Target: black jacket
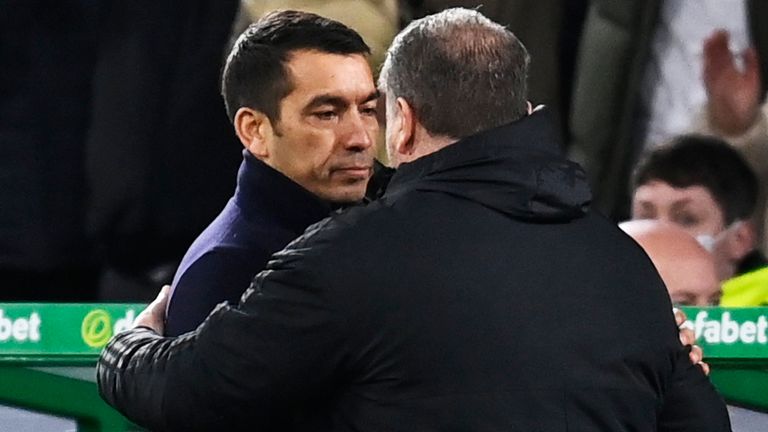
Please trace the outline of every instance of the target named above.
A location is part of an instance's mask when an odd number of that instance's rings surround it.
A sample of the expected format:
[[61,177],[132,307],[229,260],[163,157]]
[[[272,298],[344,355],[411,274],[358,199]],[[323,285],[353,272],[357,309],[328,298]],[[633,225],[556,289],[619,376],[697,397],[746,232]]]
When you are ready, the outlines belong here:
[[97,372],[101,395],[131,419],[157,429],[192,430],[423,431],[639,431],[668,430],[729,431],[726,409],[707,379],[690,361],[680,344],[667,293],[646,254],[611,222],[587,209],[590,196],[581,167],[562,158],[545,114],[537,113],[521,121],[473,136],[400,168],[380,201],[324,219],[275,256],[264,272],[260,273],[238,307],[218,307],[197,331],[178,339],[163,338],[144,328],[116,336],[103,353]]

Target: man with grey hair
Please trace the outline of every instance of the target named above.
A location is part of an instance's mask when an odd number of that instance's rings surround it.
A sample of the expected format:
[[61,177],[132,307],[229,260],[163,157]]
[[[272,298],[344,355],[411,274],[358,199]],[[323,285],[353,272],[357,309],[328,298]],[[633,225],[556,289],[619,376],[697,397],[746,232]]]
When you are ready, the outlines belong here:
[[528,55],[513,34],[474,11],[453,9],[411,23],[393,42],[382,72],[381,87],[387,94],[387,148],[398,170],[380,200],[335,215],[315,225],[278,254],[256,278],[238,306],[217,308],[197,330],[179,338],[161,338],[166,289],[137,319],[137,328],[117,335],[106,348],[97,368],[101,394],[130,418],[146,426],[166,430],[208,430],[233,429],[317,431],[456,431],[671,430],[721,431],[730,429],[724,407],[701,370],[692,365],[680,342],[665,287],[641,250],[611,222],[589,210],[590,193],[582,169],[562,156],[546,111],[530,111],[525,89]]
[[409,26],[393,41],[389,55],[381,71],[379,85],[392,96],[396,95],[408,101],[420,113],[420,123],[433,134],[456,138],[464,137],[497,127],[524,116],[527,111],[527,75],[530,59],[525,48],[512,33],[480,14],[462,9],[453,9],[431,17],[429,21]]

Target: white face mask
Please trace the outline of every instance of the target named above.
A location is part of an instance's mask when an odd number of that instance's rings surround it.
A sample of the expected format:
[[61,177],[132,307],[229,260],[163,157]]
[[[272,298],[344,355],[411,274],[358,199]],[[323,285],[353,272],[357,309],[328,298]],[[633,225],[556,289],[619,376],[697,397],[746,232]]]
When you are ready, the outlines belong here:
[[699,244],[710,253],[714,250],[714,248],[716,241],[715,237],[706,233],[705,235],[699,235],[695,237]]
[[728,233],[732,229],[743,221],[737,220],[730,224],[724,229],[715,236],[708,234],[697,235],[695,238],[703,248],[710,252],[713,252],[716,243]]

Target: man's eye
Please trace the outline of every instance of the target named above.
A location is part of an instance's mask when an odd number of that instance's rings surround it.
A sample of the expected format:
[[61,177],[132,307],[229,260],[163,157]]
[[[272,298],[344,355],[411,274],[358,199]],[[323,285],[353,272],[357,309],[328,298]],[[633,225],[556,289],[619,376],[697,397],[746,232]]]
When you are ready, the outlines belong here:
[[332,111],[319,111],[321,112],[317,112],[313,113],[314,116],[321,120],[332,120],[336,118],[337,116],[336,112]]
[[655,212],[646,208],[640,208],[636,210],[632,216],[633,219],[653,219],[657,218]]
[[712,306],[716,306],[720,304],[721,298],[721,293],[719,293],[713,296],[708,299],[708,305]]
[[652,219],[649,212],[643,211],[637,211],[633,214],[632,218],[635,219]]
[[361,113],[368,116],[376,116],[377,114],[377,108],[375,107],[366,107],[361,109]]
[[688,214],[682,213],[684,214],[678,214],[675,218],[675,222],[682,226],[687,227],[693,227],[699,224],[699,219],[695,216]]

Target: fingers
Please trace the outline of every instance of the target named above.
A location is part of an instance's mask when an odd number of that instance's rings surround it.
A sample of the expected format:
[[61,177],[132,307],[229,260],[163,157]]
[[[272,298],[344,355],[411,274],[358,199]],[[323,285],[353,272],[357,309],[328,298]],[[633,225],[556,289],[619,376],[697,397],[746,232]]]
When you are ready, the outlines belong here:
[[697,345],[693,345],[689,354],[690,361],[695,365],[697,365],[701,368],[703,373],[708,376],[710,373],[710,367],[707,363],[703,361],[703,352],[701,348]]
[[723,30],[715,30],[709,37],[704,40],[703,49],[705,60],[714,59],[725,59],[730,56],[731,58],[729,46],[729,36],[727,31]]
[[681,310],[677,308],[673,308],[673,311],[677,327],[678,327],[680,340],[683,345],[693,345],[695,342],[695,333],[691,329],[682,327],[687,320],[686,314]]
[[169,285],[164,285],[161,289],[156,299],[152,302],[157,304],[164,307],[163,308],[164,310],[167,303],[170,296],[170,290],[171,286]]
[[697,365],[701,368],[704,374],[708,376],[710,372],[710,367],[703,359],[704,355],[701,347],[695,344],[695,335],[694,331],[688,328],[684,328],[680,327],[688,320],[686,314],[681,310],[677,308],[673,308],[676,323],[678,327],[681,343],[685,346],[691,346],[689,357],[692,364]]
[[744,51],[743,55],[744,67],[744,74],[751,79],[759,81],[760,77],[759,59],[757,51],[753,46]]
[[682,344],[685,345],[693,345],[695,342],[695,334],[692,329],[686,328],[680,328],[679,331],[680,339]]
[[698,346],[696,345],[692,345],[689,354],[690,359],[693,364],[698,364],[703,361],[703,353],[702,349]]
[[159,334],[163,334],[164,330],[164,324],[167,304],[170,296],[170,286],[165,284],[160,291],[157,297],[148,305],[146,309],[139,314],[134,322],[134,326],[141,326],[150,328]]
[[687,316],[686,315],[683,311],[678,308],[674,307],[673,310],[674,315],[677,326],[680,327],[687,320]]
[[149,308],[155,320],[164,321],[168,302],[170,295],[170,285],[164,285],[161,289],[157,297],[152,303]]
[[710,367],[708,364],[708,363],[701,361],[703,362],[699,362],[698,365],[702,370],[705,375],[709,376],[710,372]]
[[716,79],[726,73],[735,73],[742,74],[748,78],[759,80],[760,75],[759,60],[757,51],[754,47],[750,47],[740,54],[743,62],[744,69],[737,68],[734,54],[731,51],[729,45],[729,35],[727,31],[720,29],[714,31],[710,36],[706,38],[703,44],[703,79],[706,84],[712,85]]
[[704,41],[703,50],[703,79],[706,87],[708,88],[716,84],[719,78],[728,73],[736,72],[735,59],[728,46],[728,35],[727,31],[721,30],[717,30]]
[[705,52],[708,48],[711,49],[718,49],[723,47],[727,48],[729,40],[729,34],[727,30],[721,29],[716,29],[704,40],[704,44]]

